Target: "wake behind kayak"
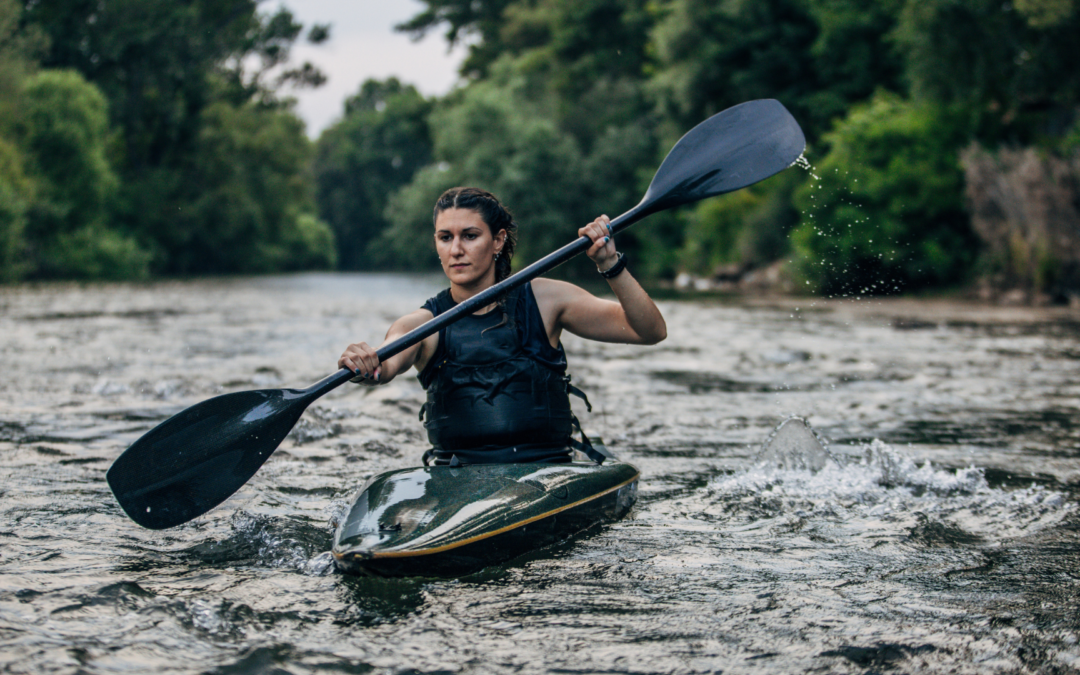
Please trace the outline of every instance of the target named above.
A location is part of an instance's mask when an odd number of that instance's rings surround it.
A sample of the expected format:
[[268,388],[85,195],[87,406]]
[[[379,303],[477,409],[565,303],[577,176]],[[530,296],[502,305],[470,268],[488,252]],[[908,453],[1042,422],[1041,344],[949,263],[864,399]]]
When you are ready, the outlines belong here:
[[557,542],[597,524],[622,519],[635,503],[639,472],[633,465],[615,461],[599,465],[583,462],[563,464],[503,464],[424,467],[387,472],[374,477],[361,492],[335,534],[333,552],[338,568],[345,573],[385,576],[453,576],[466,574]]

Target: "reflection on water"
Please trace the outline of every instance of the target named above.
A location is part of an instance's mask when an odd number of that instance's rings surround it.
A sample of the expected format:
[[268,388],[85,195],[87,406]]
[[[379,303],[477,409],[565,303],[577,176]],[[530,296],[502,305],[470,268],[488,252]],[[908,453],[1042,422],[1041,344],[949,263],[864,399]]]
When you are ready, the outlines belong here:
[[[209,396],[246,389],[305,386],[332,371],[343,345],[355,340],[377,341],[392,318],[416,307],[441,287],[437,278],[387,275],[305,275],[122,286],[40,286],[0,290],[0,645],[0,668],[12,672],[314,673],[321,672],[531,673],[552,672],[788,673],[797,672],[1067,672],[1080,668],[1080,518],[1076,504],[1080,486],[1080,317],[1066,311],[998,309],[910,301],[741,305],[705,300],[663,302],[671,338],[648,349],[566,340],[572,371],[597,408],[577,415],[618,454],[643,470],[639,506],[630,519],[526,559],[458,580],[348,578],[334,573],[328,553],[334,527],[362,483],[377,472],[417,465],[425,437],[416,416],[424,394],[412,377],[370,391],[346,386],[315,403],[273,457],[241,491],[212,513],[174,530],[141,530],[124,517],[103,480],[111,461],[141,434],[172,414]],[[756,463],[757,452],[776,424],[793,413],[809,418],[837,460],[812,473],[797,462]]]

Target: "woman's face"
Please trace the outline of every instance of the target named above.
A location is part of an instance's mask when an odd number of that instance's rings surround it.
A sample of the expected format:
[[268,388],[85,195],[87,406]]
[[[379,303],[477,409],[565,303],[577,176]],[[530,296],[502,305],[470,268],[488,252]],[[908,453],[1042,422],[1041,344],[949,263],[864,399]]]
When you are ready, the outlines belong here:
[[477,212],[464,209],[447,209],[438,215],[435,224],[435,243],[444,272],[453,284],[466,287],[484,287],[494,283],[495,273],[494,255],[502,251],[507,231],[501,230],[493,236],[488,226]]

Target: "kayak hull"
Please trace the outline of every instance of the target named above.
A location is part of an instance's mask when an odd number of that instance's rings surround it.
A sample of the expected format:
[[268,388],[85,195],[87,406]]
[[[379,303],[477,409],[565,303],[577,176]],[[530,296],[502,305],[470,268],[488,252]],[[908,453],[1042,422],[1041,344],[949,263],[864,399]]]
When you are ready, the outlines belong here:
[[338,569],[346,573],[379,576],[461,576],[558,542],[600,524],[624,518],[636,500],[639,471],[629,463],[609,462],[602,466],[578,462],[566,464],[513,464],[425,467],[386,472],[368,481],[335,534],[333,552]]

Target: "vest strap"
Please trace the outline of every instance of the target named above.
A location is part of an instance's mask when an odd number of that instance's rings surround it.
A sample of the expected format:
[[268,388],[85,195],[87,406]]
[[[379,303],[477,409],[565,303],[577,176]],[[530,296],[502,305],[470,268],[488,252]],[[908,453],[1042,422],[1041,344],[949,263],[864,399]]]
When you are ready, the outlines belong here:
[[601,466],[606,459],[614,459],[614,457],[593,445],[581,427],[580,423],[576,416],[572,416],[571,420],[574,429],[580,433],[582,440],[580,442],[571,437],[568,444],[574,449],[584,453],[591,460]]
[[571,384],[571,376],[566,374],[565,378],[567,393],[578,397],[582,399],[587,407],[587,411],[591,413],[592,411],[592,407],[585,392]]

